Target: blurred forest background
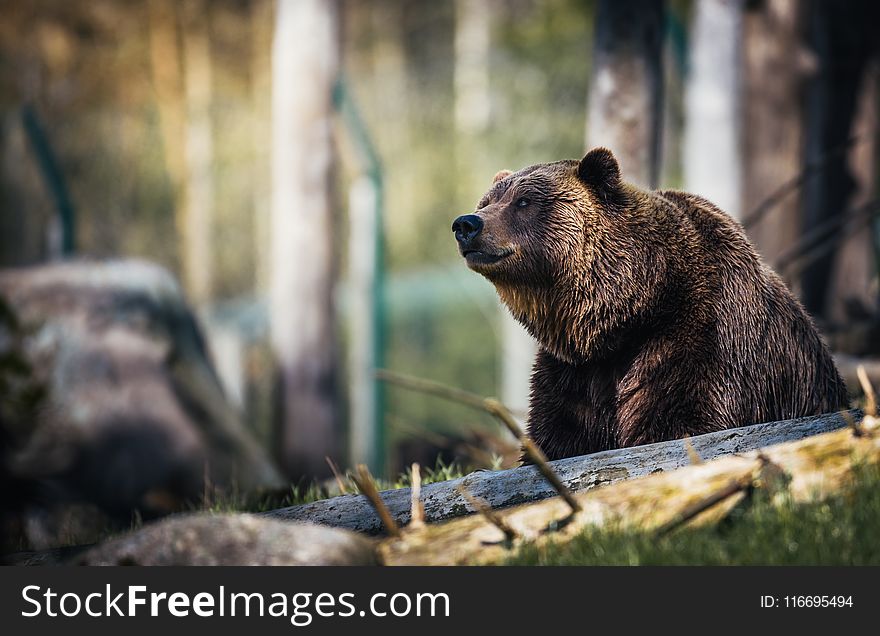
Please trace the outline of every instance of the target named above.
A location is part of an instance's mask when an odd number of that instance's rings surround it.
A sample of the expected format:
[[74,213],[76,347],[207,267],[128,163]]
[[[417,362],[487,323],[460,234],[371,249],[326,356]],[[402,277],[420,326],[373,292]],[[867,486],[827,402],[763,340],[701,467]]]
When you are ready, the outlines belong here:
[[523,415],[534,345],[499,305],[490,285],[461,264],[450,230],[451,219],[472,209],[498,170],[582,155],[592,145],[608,145],[620,158],[625,177],[644,186],[681,188],[704,195],[741,221],[765,258],[792,285],[828,336],[847,372],[847,359],[880,355],[877,199],[878,48],[876,3],[856,0],[453,0],[438,2],[391,0],[93,0],[86,2],[0,0],[0,265],[7,268],[72,259],[138,258],[154,262],[174,273],[202,326],[224,393],[246,430],[270,453],[288,478],[328,476],[327,456],[344,468],[365,460],[378,475],[393,476],[413,460],[432,466],[437,455],[475,467],[510,466],[512,446],[487,415],[377,383],[372,370],[384,367],[499,397]]

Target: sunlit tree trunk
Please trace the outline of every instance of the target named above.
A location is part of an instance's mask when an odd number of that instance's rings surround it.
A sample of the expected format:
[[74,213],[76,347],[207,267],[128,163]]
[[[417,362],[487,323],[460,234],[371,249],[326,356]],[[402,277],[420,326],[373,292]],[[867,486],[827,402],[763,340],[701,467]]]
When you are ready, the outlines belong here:
[[279,1],[273,49],[272,119],[273,123],[270,317],[272,342],[279,367],[279,437],[281,461],[289,476],[326,474],[325,455],[335,456],[338,443],[335,380],[336,350],[336,323],[332,299],[334,272],[331,183],[334,154],[331,135],[332,91],[339,69],[338,13],[336,3],[326,0]]
[[269,176],[271,163],[271,89],[272,75],[271,44],[275,5],[274,0],[252,0],[251,5],[251,84],[253,135],[252,144],[252,194],[254,221],[255,257],[255,287],[259,296],[263,297],[268,293],[270,262],[268,248],[270,236],[271,181]]
[[381,302],[381,289],[377,286],[380,264],[377,249],[381,219],[377,216],[380,194],[375,181],[368,176],[362,175],[355,179],[350,188],[348,202],[349,235],[347,283],[349,288],[348,298],[349,320],[349,339],[347,344],[349,387],[349,456],[352,466],[363,462],[379,475],[383,472],[384,437],[377,409],[376,370],[380,355],[377,351],[378,319],[375,303]]
[[739,131],[740,120],[742,4],[741,0],[698,0],[695,5],[695,13],[691,29],[690,72],[686,86],[685,107],[685,136],[683,158],[685,189],[704,196],[735,218],[741,218],[741,161]]
[[213,189],[213,146],[210,111],[212,94],[212,77],[210,43],[208,28],[208,5],[201,0],[190,0],[181,4],[183,34],[184,88],[186,107],[184,138],[184,189],[180,222],[183,239],[183,280],[190,297],[197,305],[206,303],[211,297],[213,272],[211,248],[212,242],[214,194]]
[[590,85],[586,143],[587,147],[606,146],[618,157],[625,179],[646,187],[656,187],[659,174],[663,84],[662,49],[664,26],[664,3],[659,0],[599,0],[596,17],[594,58]]
[[[173,0],[150,0],[148,4],[149,14],[149,31],[151,74],[158,112],[163,154],[168,176],[175,193],[180,189],[184,178],[184,155],[183,138],[185,126],[183,107],[181,55],[178,40],[177,19]],[[185,225],[181,224],[180,231]]]
[[455,55],[454,76],[455,98],[455,124],[458,131],[465,133],[471,132],[482,133],[488,128],[490,113],[489,88],[489,61],[491,5],[489,0],[456,0],[455,5],[456,18],[454,44]]

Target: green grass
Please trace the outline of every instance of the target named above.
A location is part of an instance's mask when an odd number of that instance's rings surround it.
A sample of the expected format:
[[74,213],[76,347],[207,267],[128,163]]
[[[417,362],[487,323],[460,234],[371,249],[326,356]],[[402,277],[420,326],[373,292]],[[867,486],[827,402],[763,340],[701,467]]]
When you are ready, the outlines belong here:
[[[449,464],[444,463],[440,457],[435,462],[435,467],[420,467],[421,484],[423,485],[455,479],[462,477],[466,474],[473,472],[469,469],[465,469],[455,461]],[[411,486],[411,474],[408,472],[402,472],[394,482],[390,483],[380,481],[379,485],[387,489],[397,489]]]
[[505,564],[512,565],[876,565],[880,563],[880,470],[860,471],[847,493],[822,502],[796,505],[790,502],[776,504],[757,498],[748,505],[738,509],[717,527],[685,528],[660,539],[648,532],[588,529],[566,545],[552,544],[541,547],[526,545]]
[[[234,512],[263,512],[275,509],[315,502],[340,494],[338,487],[333,481],[322,483],[313,481],[305,484],[295,485],[273,492],[247,496],[227,493],[210,493],[206,501],[193,506],[193,510],[219,513]],[[421,485],[456,479],[472,471],[468,468],[464,468],[456,462],[446,464],[438,457],[434,467],[421,467]],[[377,488],[381,491],[409,487],[411,483],[410,472],[404,472],[392,480],[376,479]],[[349,494],[360,492],[348,471],[343,476],[343,482]]]

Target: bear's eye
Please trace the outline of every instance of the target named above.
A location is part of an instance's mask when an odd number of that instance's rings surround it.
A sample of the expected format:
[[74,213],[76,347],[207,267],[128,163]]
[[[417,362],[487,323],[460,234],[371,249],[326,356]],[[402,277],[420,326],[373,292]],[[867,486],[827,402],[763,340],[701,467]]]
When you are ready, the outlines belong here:
[[516,207],[521,208],[527,207],[530,204],[531,200],[525,197],[521,197],[515,202]]

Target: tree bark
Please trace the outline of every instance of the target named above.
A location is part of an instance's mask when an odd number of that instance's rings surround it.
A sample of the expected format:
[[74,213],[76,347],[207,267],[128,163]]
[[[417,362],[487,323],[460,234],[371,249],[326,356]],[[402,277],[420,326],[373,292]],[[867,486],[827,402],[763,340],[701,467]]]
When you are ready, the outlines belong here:
[[454,115],[456,129],[465,133],[480,134],[484,133],[490,122],[490,91],[489,78],[490,20],[491,16],[489,0],[456,0],[455,7],[456,18],[454,43],[455,57],[454,71],[455,105]]
[[501,321],[502,346],[501,355],[501,390],[502,402],[522,421],[528,412],[532,369],[538,346],[537,342],[528,332],[510,313],[506,307],[500,306],[499,310]]
[[[508,470],[476,472],[459,479],[422,486],[422,497],[427,521],[432,522],[473,513],[474,509],[456,489],[462,485],[474,496],[484,501],[494,509],[548,498],[556,494],[533,465]],[[608,451],[550,462],[564,484],[575,492],[587,491],[598,486],[643,476],[659,471],[673,470],[692,463],[687,448],[682,439],[649,445]],[[826,432],[847,425],[838,413],[815,417],[761,424],[711,433],[690,438],[693,448],[704,461]],[[370,533],[381,533],[382,526],[370,503],[362,495],[346,495],[303,505],[271,511],[266,514],[289,520],[306,521]],[[405,525],[410,519],[410,488],[383,491],[380,496],[398,525]]]
[[0,121],[0,207],[0,267],[30,265],[51,259],[50,230],[57,222],[55,209],[42,181],[21,120],[20,112],[13,111],[3,115]]
[[[876,228],[869,223],[841,239],[835,251],[826,304],[826,316],[829,323],[835,325],[847,325],[867,314],[877,315],[880,310],[878,299],[877,276]],[[859,139],[845,156],[851,167],[855,188],[847,206],[851,209],[858,209],[875,201],[878,193],[877,182],[878,168],[877,157],[878,113],[878,88],[876,79],[880,73],[880,59],[875,57],[868,66],[862,79],[854,117],[851,138]]]
[[375,303],[382,301],[376,295],[379,266],[377,250],[381,219],[376,213],[380,195],[374,181],[362,174],[351,185],[349,195],[349,265],[348,269],[349,307],[348,379],[350,412],[349,421],[349,457],[351,465],[365,464],[378,473],[384,472],[384,436],[376,415],[378,395],[376,388],[377,353],[376,348],[377,331]]
[[[802,105],[806,75],[810,65],[810,57],[804,47],[803,39],[804,3],[797,0],[765,0],[748,9],[743,19],[743,116],[742,207],[744,220],[782,185],[800,173],[802,166],[804,135],[804,115]],[[746,231],[767,263],[771,263],[786,249],[794,245],[799,233],[801,203],[800,189],[780,201]]]
[[316,0],[278,3],[273,55],[273,124],[272,221],[270,308],[271,338],[279,369],[278,399],[280,461],[290,477],[327,475],[328,471],[324,456],[337,456],[336,323],[332,296],[335,277],[331,191],[334,151],[332,141],[332,92],[339,70],[338,10],[335,2]]
[[270,177],[272,144],[271,123],[272,109],[271,105],[272,73],[271,45],[275,14],[275,3],[271,0],[254,0],[251,4],[250,14],[251,34],[251,90],[253,133],[252,153],[252,199],[253,203],[255,262],[254,282],[257,295],[265,298],[268,294],[270,283],[270,257],[266,246],[270,244],[271,181]]
[[[818,70],[807,87],[807,135],[805,152],[807,163],[818,162],[823,156],[847,146],[853,134],[859,96],[870,57],[877,51],[874,35],[874,27],[880,15],[877,3],[864,0],[841,3],[828,0],[817,0],[810,5],[809,41],[817,56]],[[849,209],[859,188],[849,154],[843,160],[829,161],[817,175],[808,181],[804,190],[805,205],[802,232],[807,233]],[[813,315],[827,318],[835,254],[831,251],[808,266],[801,275],[802,299],[806,307]],[[839,228],[827,240],[840,241]]]
[[662,65],[662,51],[665,3],[654,0],[599,0],[596,18],[594,60],[590,85],[586,141],[587,147],[605,146],[612,150],[619,162],[625,179],[644,187],[656,187],[659,175],[663,80]]
[[[525,542],[541,545],[568,542],[588,526],[610,526],[617,530],[629,529],[662,534],[683,525],[714,523],[722,518],[753,488],[763,488],[767,493],[782,492],[794,502],[817,501],[845,490],[857,469],[880,464],[880,419],[866,417],[858,436],[849,428],[719,459],[575,495],[581,509],[575,513],[558,497],[497,513],[505,531],[480,515],[404,531],[400,538],[389,537],[378,545],[381,561],[386,565],[474,565],[499,562],[512,555],[517,547]],[[517,535],[515,540],[506,539],[511,533]]]
[[[184,150],[183,146],[185,126],[183,85],[180,48],[178,44],[177,17],[173,0],[150,0],[148,4],[149,14],[149,35],[152,84],[155,92],[165,165],[169,180],[176,196],[179,192],[184,181]],[[181,212],[183,202],[179,200],[177,214]],[[185,227],[185,223],[180,223],[181,231]]]
[[210,44],[206,4],[201,0],[191,0],[181,5],[183,29],[184,86],[186,106],[186,114],[184,138],[185,154],[184,160],[185,168],[184,190],[180,224],[183,238],[183,279],[190,298],[197,306],[206,303],[212,296],[213,276],[212,239],[214,207],[213,168],[213,144],[211,122],[212,77]]
[[685,134],[683,158],[685,189],[705,197],[736,219],[741,219],[740,185],[741,175],[739,132],[741,23],[741,0],[701,0],[696,3],[690,54],[690,75],[686,84],[685,108],[686,114]]

